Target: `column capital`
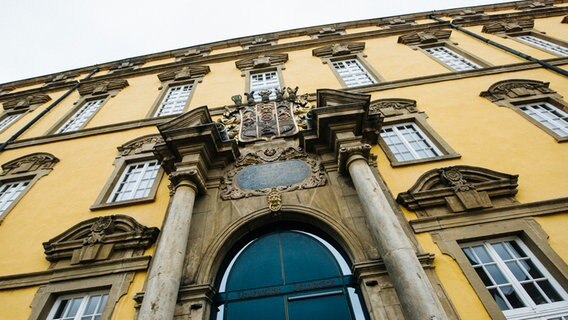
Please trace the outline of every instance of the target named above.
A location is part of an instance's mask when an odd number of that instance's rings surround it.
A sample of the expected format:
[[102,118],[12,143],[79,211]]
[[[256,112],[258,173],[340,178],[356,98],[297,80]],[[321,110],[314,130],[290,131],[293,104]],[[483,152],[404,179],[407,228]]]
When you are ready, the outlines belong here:
[[170,182],[169,188],[172,195],[176,192],[177,188],[181,186],[188,186],[201,194],[206,194],[207,190],[204,177],[197,169],[187,169],[189,170],[177,171],[173,172],[168,175]]
[[338,160],[338,171],[341,175],[348,172],[348,166],[351,161],[358,159],[362,159],[368,161],[369,157],[371,156],[370,152],[371,148],[371,144],[365,144],[359,143],[361,144],[342,146],[340,147],[337,158]]

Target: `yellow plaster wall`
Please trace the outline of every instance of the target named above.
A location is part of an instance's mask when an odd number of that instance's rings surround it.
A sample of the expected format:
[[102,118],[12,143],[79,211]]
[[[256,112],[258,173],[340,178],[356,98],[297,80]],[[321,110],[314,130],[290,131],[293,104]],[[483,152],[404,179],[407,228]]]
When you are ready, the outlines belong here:
[[[53,238],[79,222],[93,217],[114,214],[127,214],[146,226],[160,227],[169,199],[167,187],[167,177],[163,176],[154,202],[126,207],[94,211],[90,211],[89,207],[94,204],[97,197],[113,171],[113,161],[118,154],[117,147],[137,137],[157,132],[155,128],[143,128],[114,134],[100,135],[7,151],[0,154],[0,163],[5,163],[18,157],[36,152],[48,152],[60,159],[51,172],[35,183],[6,216],[0,227],[0,271],[0,276],[16,272],[46,271],[50,263],[45,259],[41,243]],[[27,241],[20,241],[22,235],[26,235]],[[84,152],[87,150],[96,150],[96,152]]]
[[297,36],[299,37],[294,37],[284,38],[278,39],[278,44],[283,44],[292,43],[296,42],[309,40],[311,39],[310,36]]
[[283,72],[284,81],[286,86],[292,87],[299,86],[299,93],[311,93],[316,92],[317,89],[322,88],[341,89],[341,84],[334,74],[332,66],[323,63],[321,58],[312,56],[311,50],[305,50],[289,52],[289,59],[286,63],[286,68]]
[[414,50],[410,47],[406,45],[397,43],[399,35],[369,40],[365,41],[366,45],[364,52],[367,56],[366,61],[387,81],[389,81],[450,72],[450,70],[435,61],[424,53],[418,50]]
[[566,232],[568,229],[568,212],[554,215],[540,216],[535,218],[547,235],[549,236],[548,241],[549,244],[556,253],[568,264],[568,237],[566,236]]
[[143,287],[145,282],[146,272],[137,272],[129,288],[127,293],[120,298],[115,307],[111,318],[112,320],[135,319],[136,310],[135,307],[135,302],[133,299],[134,295],[138,293],[143,291]]
[[364,27],[349,28],[347,29],[345,31],[346,34],[353,34],[379,30],[380,28],[376,26],[366,26]]
[[206,105],[211,108],[234,104],[231,100],[231,96],[244,93],[246,77],[241,77],[241,71],[235,65],[235,61],[228,61],[224,62],[207,64],[212,71],[204,77],[203,82],[198,84],[190,102],[190,110],[200,106]]
[[215,55],[220,54],[234,52],[242,50],[242,47],[238,45],[236,45],[226,48],[215,49],[211,51],[211,55]]
[[568,96],[568,88],[562,85],[565,79],[550,72],[540,69],[528,71],[465,79],[419,86],[410,87],[374,93],[371,99],[388,98],[404,98],[416,100],[418,108],[429,116],[428,122],[439,135],[463,157],[459,159],[441,161],[396,168],[392,168],[383,152],[378,152],[378,167],[394,195],[408,190],[415,182],[421,174],[431,169],[453,165],[469,165],[483,167],[502,172],[520,175],[517,198],[521,203],[564,197],[568,188],[568,167],[564,164],[568,156],[568,144],[556,142],[554,138],[513,110],[495,105],[487,99],[479,97],[479,93],[486,90],[495,82],[507,79],[533,79],[551,83],[550,87],[561,95]]
[[13,290],[1,290],[0,293],[0,309],[0,319],[11,320],[28,319],[31,312],[30,305],[36,292],[37,292],[38,287],[30,287],[26,288],[22,288]]
[[144,63],[142,67],[146,68],[154,66],[166,64],[170,63],[175,62],[176,59],[173,57],[169,58],[166,58],[149,61],[145,63]]
[[[526,60],[504,51],[475,38],[457,30],[453,30],[450,38],[450,42],[457,43],[456,47],[466,52],[472,56],[480,59],[488,63],[493,66],[503,65],[526,62]],[[483,26],[467,27],[468,30],[485,37],[487,34],[481,32]],[[496,42],[500,42],[499,39],[495,39]]]
[[[568,24],[561,22],[565,15],[563,16],[559,16],[547,18],[539,19],[535,19],[535,24],[534,29],[543,32],[545,32],[545,36],[549,37],[566,42],[568,42]],[[568,7],[568,3],[564,5]]]

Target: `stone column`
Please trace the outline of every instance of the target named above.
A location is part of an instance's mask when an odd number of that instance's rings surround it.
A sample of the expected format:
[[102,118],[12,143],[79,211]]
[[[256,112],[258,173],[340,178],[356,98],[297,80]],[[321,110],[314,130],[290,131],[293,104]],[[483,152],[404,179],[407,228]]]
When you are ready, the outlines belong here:
[[367,160],[372,146],[366,144],[350,147],[341,147],[339,155],[339,161],[340,171],[348,171],[356,189],[362,206],[379,248],[380,253],[399,298],[405,318],[419,320],[448,319],[415,253],[412,243],[405,232],[395,212],[388,202],[386,193],[381,189],[370,168]]
[[196,172],[175,172],[169,175],[172,186],[173,198],[167,213],[156,251],[152,259],[152,263],[147,279],[144,297],[138,315],[138,320],[173,320],[182,274],[188,240],[193,208],[197,191],[197,186],[192,180]]

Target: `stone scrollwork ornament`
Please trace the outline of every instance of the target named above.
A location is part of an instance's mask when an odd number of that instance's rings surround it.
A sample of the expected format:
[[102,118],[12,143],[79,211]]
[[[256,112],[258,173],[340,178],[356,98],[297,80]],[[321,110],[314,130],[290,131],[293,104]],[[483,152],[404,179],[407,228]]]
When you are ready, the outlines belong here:
[[[270,140],[279,137],[291,136],[302,130],[309,129],[309,111],[314,107],[308,103],[308,95],[297,95],[298,87],[292,88],[285,88],[270,90],[263,90],[258,93],[262,101],[255,101],[255,92],[245,93],[247,103],[244,106],[241,95],[237,95],[230,97],[235,104],[233,108],[226,107],[222,117],[217,121],[225,125],[229,139],[236,139],[240,142],[252,142],[260,140]],[[271,101],[274,95],[275,99]]]
[[267,198],[268,206],[271,212],[277,212],[281,210],[282,206],[282,197],[281,193],[275,190],[272,190],[267,196]]

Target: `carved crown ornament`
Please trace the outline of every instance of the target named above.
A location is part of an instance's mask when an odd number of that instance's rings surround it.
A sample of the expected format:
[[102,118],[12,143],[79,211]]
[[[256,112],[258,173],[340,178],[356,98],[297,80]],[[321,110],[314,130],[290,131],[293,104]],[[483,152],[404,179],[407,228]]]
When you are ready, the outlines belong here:
[[369,115],[379,115],[384,118],[388,117],[397,116],[408,114],[418,113],[415,100],[408,99],[394,98],[390,98],[388,99],[384,99],[374,100],[370,102],[369,111]]
[[415,23],[414,19],[399,17],[393,17],[389,18],[381,19],[381,20],[378,24],[378,26],[382,27],[386,27],[390,28],[395,27],[401,27],[410,25]]
[[210,48],[191,48],[184,51],[174,54],[174,57],[179,60],[187,60],[191,59],[205,56],[209,54],[211,50]]
[[70,81],[77,77],[80,74],[76,73],[60,73],[62,74],[57,74],[49,77],[46,82],[46,85],[52,85],[64,82]]
[[317,57],[338,56],[352,54],[364,51],[365,46],[365,42],[352,42],[350,43],[342,43],[334,44],[318,48],[312,50],[312,55]]
[[544,94],[552,94],[556,92],[549,88],[549,83],[540,81],[521,79],[514,79],[510,80],[506,80],[495,83],[486,91],[481,92],[480,96],[488,99],[493,102],[505,99],[510,99],[527,97]]
[[515,8],[518,10],[534,10],[547,8],[555,6],[553,1],[526,1],[528,2],[521,3]]
[[279,54],[273,53],[275,54],[266,54],[248,58],[242,59],[235,62],[236,67],[240,70],[244,70],[260,68],[269,67],[278,65],[283,64],[288,61],[288,54]]
[[154,134],[152,135],[148,135],[134,139],[117,148],[121,156],[129,156],[144,153],[152,153],[155,145],[164,143],[163,138],[158,134]]
[[117,90],[121,90],[129,85],[128,81],[124,79],[114,79],[112,80],[107,80],[95,82],[84,84],[79,87],[78,91],[81,96],[90,95],[94,95],[105,94]]
[[456,213],[471,210],[489,208],[496,206],[496,201],[500,198],[513,198],[517,191],[518,175],[512,175],[498,172],[483,168],[470,166],[455,166],[430,170],[419,177],[416,183],[406,192],[400,193],[397,198],[398,202],[410,210],[426,210],[430,208],[445,206],[452,212]]
[[34,95],[26,96],[22,97],[2,103],[4,110],[24,110],[30,108],[31,106],[38,105],[45,103],[51,100],[50,96],[43,94],[38,94]]
[[346,29],[342,28],[338,28],[330,26],[326,27],[316,28],[309,31],[306,33],[310,36],[319,38],[332,36],[344,34]]
[[35,172],[41,170],[48,170],[52,169],[59,160],[54,156],[48,153],[34,153],[16,159],[6,163],[2,165],[2,172],[0,175],[3,176],[17,174],[22,173]]
[[[313,158],[300,148],[290,147],[286,148],[270,148],[245,154],[239,157],[235,163],[233,169],[226,172],[221,181],[220,194],[222,200],[233,200],[255,196],[259,196],[304,189],[315,188],[326,184],[327,179],[319,161]],[[276,196],[267,199],[272,202],[270,206],[277,207]]]
[[[225,107],[225,111],[222,116],[217,122],[222,125],[223,136],[229,140],[235,139],[243,143],[261,140],[269,140],[280,137],[292,136],[300,131],[309,128],[309,113],[313,107],[308,101],[308,94],[300,95],[297,94],[298,88],[283,87],[282,89],[275,89],[274,91],[264,90],[259,93],[261,99],[260,103],[254,100],[254,91],[245,94],[247,102],[243,104],[243,98],[240,94],[231,97],[235,105],[234,108]],[[271,102],[270,97],[273,93],[277,97]]]
[[159,74],[158,75],[159,80],[163,82],[173,80],[182,80],[202,78],[203,77],[210,72],[209,66],[186,66],[180,69],[172,70]]
[[562,19],[561,23],[568,24],[568,16],[566,16]]
[[79,223],[52,239],[43,243],[44,252],[48,261],[55,262],[62,260],[71,260],[70,264],[82,264],[111,259],[114,256],[122,258],[129,256],[139,255],[156,241],[159,232],[158,228],[144,226],[137,222],[134,218],[124,215],[113,215],[109,216],[96,217]]
[[142,59],[128,59],[126,60],[120,61],[116,63],[112,64],[108,67],[110,71],[114,71],[115,72],[125,70],[131,70],[136,69],[143,65],[146,61]]
[[488,24],[483,26],[482,32],[487,33],[495,33],[502,32],[509,33],[532,29],[534,26],[534,20],[530,18],[523,18],[525,19],[512,20],[500,21],[493,23]]
[[451,34],[451,30],[428,30],[426,31],[413,32],[408,34],[402,35],[398,38],[398,42],[407,45],[417,45],[433,43],[439,42],[440,40],[444,40],[449,39]]
[[255,37],[248,38],[241,41],[240,40],[240,45],[244,47],[245,47],[266,46],[271,45],[277,40],[277,38],[273,36],[267,37],[269,36],[253,36]]

